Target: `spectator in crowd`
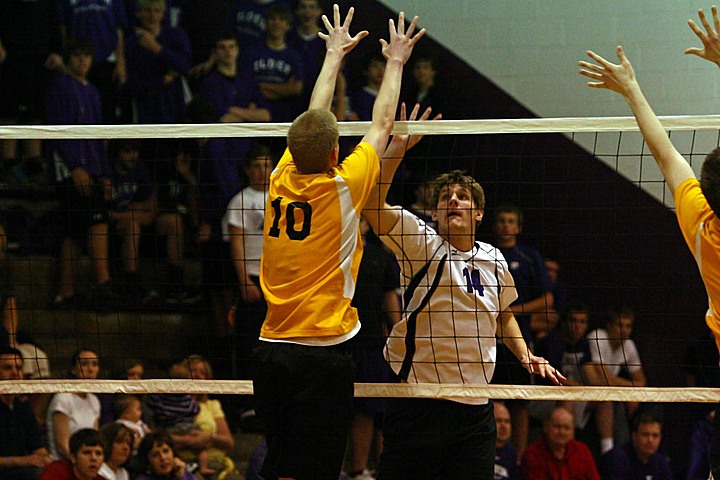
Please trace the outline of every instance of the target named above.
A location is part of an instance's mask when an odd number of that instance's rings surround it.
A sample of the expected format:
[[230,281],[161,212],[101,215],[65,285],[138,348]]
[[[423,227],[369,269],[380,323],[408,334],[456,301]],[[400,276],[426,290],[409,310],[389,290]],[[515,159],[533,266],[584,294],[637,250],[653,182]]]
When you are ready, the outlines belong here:
[[181,29],[162,25],[166,6],[164,0],[138,0],[136,13],[139,20],[139,25],[132,34],[127,36],[125,49],[127,57],[128,84],[134,105],[134,115],[136,122],[141,124],[180,123],[185,117],[185,106],[186,100],[182,77],[191,67],[191,55],[190,44],[186,33]]
[[[330,110],[336,81],[343,59],[368,33],[362,32],[352,37],[349,32],[354,9],[350,9],[342,24],[338,5],[333,7],[333,23],[323,16],[328,33],[321,36],[326,42],[326,56],[307,111],[294,120],[288,133],[288,147],[271,177],[264,231],[261,282],[268,304],[268,312],[261,331],[261,345],[255,350],[257,367],[253,383],[258,417],[265,427],[268,449],[262,472],[264,478],[290,477],[335,480],[340,471],[351,421],[353,392],[352,361],[342,345],[357,334],[360,327],[355,309],[350,306],[362,252],[362,244],[358,229],[360,212],[369,197],[378,175],[378,153],[384,150],[393,126],[403,67],[424,30],[415,35],[417,16],[406,30],[403,12],[399,16],[396,30],[394,20],[389,22],[390,40],[381,42],[389,65],[376,103],[372,122],[363,140],[340,165],[337,122]],[[337,254],[328,256],[328,247]]]
[[[49,78],[47,68],[61,66],[61,40],[55,0],[41,0],[30,2],[22,0],[7,0],[0,3],[0,97],[0,124],[16,125],[40,123],[44,113],[43,94],[47,88]],[[0,181],[24,181],[43,182],[46,180],[37,178],[38,174],[42,175],[44,166],[40,139],[5,139],[0,142]],[[18,21],[18,19],[31,19],[31,21]]]
[[406,104],[411,105],[419,103],[422,111],[431,106],[435,112],[444,112],[446,107],[446,93],[442,91],[437,82],[437,77],[439,70],[439,56],[434,52],[427,51],[421,52],[416,56],[413,64],[412,75],[413,81],[408,83],[407,93],[403,94]]
[[110,423],[105,425],[100,429],[100,433],[103,443],[104,457],[104,461],[99,473],[107,480],[129,480],[129,473],[124,467],[130,460],[133,449],[133,432],[127,427],[120,423]]
[[[213,52],[216,59],[216,68],[203,79],[197,95],[209,101],[218,116],[220,122],[227,123],[256,122],[265,122],[270,121],[270,112],[265,106],[265,99],[254,76],[238,72],[238,65],[239,49],[237,41],[232,34],[223,34],[218,37]],[[237,154],[245,153],[241,151]]]
[[154,290],[145,288],[141,283],[139,268],[139,253],[141,230],[150,226],[155,218],[155,206],[153,186],[148,172],[143,162],[139,161],[140,144],[130,140],[120,140],[115,145],[115,153],[110,178],[112,193],[109,216],[113,232],[121,238],[121,254],[125,280],[125,295],[132,305],[146,305],[158,295]]
[[[59,202],[62,231],[62,243],[60,249],[60,289],[53,302],[54,307],[72,307],[75,303],[74,272],[80,253],[79,241],[87,237],[88,248],[93,264],[97,284],[93,294],[97,307],[115,304],[117,299],[111,286],[108,256],[108,224],[106,202],[110,170],[104,144],[101,139],[80,140],[54,140],[51,145],[53,164],[49,170],[50,180],[56,187]],[[82,40],[73,40],[68,42],[65,52],[66,73],[56,77],[48,90],[46,100],[46,118],[48,124],[77,125],[102,123],[100,99],[97,89],[88,81],[87,75],[92,63],[92,44]]]
[[[233,436],[230,430],[220,401],[216,399],[211,399],[206,395],[193,394],[193,398],[201,408],[194,420],[199,429],[184,435],[173,435],[173,440],[178,449],[177,454],[184,460],[193,462],[198,461],[197,452],[203,450],[207,452],[209,469],[216,473],[209,475],[203,473],[204,480],[239,480],[240,475],[229,455],[235,445]],[[199,355],[190,355],[185,359],[193,380],[213,380],[213,373],[210,363],[203,357]]]
[[322,6],[320,0],[295,0],[295,16],[297,20],[297,24],[288,35],[287,44],[299,53],[302,61],[304,75],[302,79],[303,83],[303,90],[300,101],[302,110],[307,108],[317,78],[319,74],[325,49],[325,43],[318,35],[321,29]]
[[88,76],[91,83],[98,87],[102,103],[102,119],[108,123],[117,123],[120,119],[117,114],[118,102],[118,88],[126,83],[128,78],[125,56],[125,35],[128,25],[124,0],[57,0],[59,17],[65,48],[72,38],[81,38],[89,40],[94,60]]
[[135,480],[198,480],[192,473],[188,471],[186,463],[176,456],[174,442],[168,433],[161,432],[147,434],[140,444],[138,452],[139,469],[140,473],[135,477]]
[[68,458],[59,459],[47,465],[41,474],[38,480],[108,480],[99,473],[104,460],[103,442],[97,429],[83,428],[71,434],[68,442],[69,448]]
[[[236,335],[235,370],[238,379],[251,379],[251,352],[258,346],[261,327],[267,311],[267,305],[260,286],[260,271],[265,207],[270,176],[273,168],[273,162],[269,150],[265,145],[257,143],[250,152],[243,168],[249,184],[228,203],[225,220],[230,242],[233,261],[239,284],[239,291],[236,296],[237,300],[228,317],[232,328]],[[243,406],[250,416],[253,408],[249,399]]]
[[560,278],[561,265],[556,259],[545,257],[544,262],[545,266],[552,284],[552,288],[554,307],[560,314],[564,313],[568,300],[568,295],[565,283]]
[[[518,236],[522,233],[523,223],[523,212],[514,205],[502,205],[496,209],[493,227],[499,249],[508,265],[516,286],[518,297],[512,305],[511,310],[516,318],[526,344],[532,344],[532,334],[529,318],[533,312],[546,312],[553,304],[552,285],[547,273],[542,256],[537,250],[519,243]],[[499,336],[498,349],[498,362],[492,382],[498,384],[528,385],[531,377],[504,344],[505,339]],[[521,457],[527,444],[529,431],[528,404],[527,400],[513,400],[505,403],[511,413],[513,442]]]
[[495,461],[494,480],[520,480],[520,473],[516,451],[510,442],[511,432],[511,421],[509,411],[502,402],[494,402],[493,406],[497,432],[497,436],[495,446]]
[[301,111],[300,97],[303,90],[303,82],[304,74],[302,60],[299,53],[285,43],[287,36],[292,26],[292,13],[288,7],[279,5],[271,5],[266,12],[267,36],[264,41],[248,46],[243,53],[241,61],[241,69],[243,73],[251,75],[256,79],[267,102],[271,117],[274,122],[285,122],[292,121]]
[[[393,255],[387,250],[365,219],[361,219],[360,228],[363,240],[363,255],[358,274],[355,293],[351,305],[357,308],[361,327],[360,331],[350,342],[350,348],[356,368],[355,375],[355,383],[391,383],[393,374],[383,356],[383,349],[387,335],[400,320],[401,308],[398,292],[400,287],[397,264]],[[380,398],[356,398],[355,403],[355,412],[350,433],[348,474],[350,479],[372,480],[371,466],[376,465],[382,448],[382,433],[380,425],[387,408],[387,400]]]
[[[144,364],[142,360],[131,358],[121,358],[114,361],[110,369],[110,378],[117,380],[142,380],[144,375]],[[100,426],[103,426],[118,419],[119,412],[117,412],[114,403],[117,396],[126,394],[97,393],[96,395],[100,401],[101,407]]]
[[[157,431],[165,431],[171,435],[191,435],[200,431],[195,419],[200,410],[199,406],[195,399],[189,394],[161,393],[148,394],[146,404],[152,414],[153,422],[153,429]],[[199,448],[193,452],[198,460],[199,471],[200,475],[211,475],[216,472],[209,467],[207,449]],[[188,365],[184,362],[180,362],[171,366],[169,370],[170,378],[177,379],[191,379],[191,374]]]
[[273,6],[281,6],[285,8],[289,8],[288,0],[235,0],[236,5],[230,17],[230,24],[231,30],[235,35],[241,48],[265,41],[267,32],[267,17],[266,13],[269,8]]
[[[42,470],[51,460],[48,452],[43,445],[35,416],[30,406],[14,394],[2,394],[0,398],[0,457],[0,480],[37,480]],[[18,350],[8,347],[0,347],[0,381],[15,380],[23,380],[23,356]]]
[[603,480],[669,480],[673,479],[672,472],[668,463],[664,456],[658,452],[662,437],[662,425],[660,419],[647,411],[636,416],[632,422],[632,428],[631,441],[614,448],[603,455],[600,462],[601,472]]
[[[75,452],[69,442],[70,437],[79,430],[89,428],[97,430],[99,426],[100,406],[98,399],[93,393],[57,393],[52,397],[47,412],[47,430],[49,450],[53,458],[70,459]],[[99,357],[93,350],[81,349],[73,356],[71,365],[70,376],[75,379],[92,380],[97,379],[99,372]]]
[[375,52],[371,52],[366,55],[363,64],[363,74],[365,78],[365,85],[351,96],[351,109],[357,116],[357,120],[363,121],[367,121],[371,119],[373,105],[377,96],[384,73],[386,64],[385,58],[380,54]]
[[435,229],[436,224],[432,217],[432,195],[434,190],[431,178],[425,178],[418,182],[414,191],[414,200],[408,209],[419,218]]
[[[604,383],[604,379],[598,365],[593,364],[589,342],[586,336],[590,319],[587,305],[580,303],[570,303],[561,317],[561,327],[552,331],[544,338],[537,343],[536,350],[537,354],[545,358],[567,378],[567,385],[575,386],[586,385],[600,385]],[[586,402],[562,402],[562,406],[574,413],[576,426],[584,427],[584,423],[581,424],[582,416],[586,406]],[[543,412],[543,419],[546,418]]]
[[555,330],[558,325],[560,316],[554,308],[550,307],[546,311],[538,312],[533,312],[530,316],[530,324],[532,339],[531,345],[534,347],[551,332]]
[[562,407],[556,407],[546,421],[543,427],[543,437],[538,440],[528,447],[522,458],[521,464],[522,472],[526,480],[561,480],[566,479],[589,480],[601,480],[595,462],[589,449],[585,444],[574,439],[574,426],[573,415]]
[[699,419],[693,424],[688,444],[688,452],[687,473],[684,477],[688,480],[704,480],[709,478],[710,470],[710,466],[708,460],[711,448],[713,435],[713,423],[716,412],[713,410],[704,417]]
[[[635,317],[634,311],[627,307],[621,307],[609,312],[606,317],[606,328],[594,330],[588,334],[592,363],[600,370],[602,385],[625,387],[643,387],[647,384],[639,353],[634,341],[630,338]],[[620,403],[606,402],[597,402],[595,406],[595,420],[600,438],[601,453],[605,453],[614,447],[615,440],[622,441],[628,437],[627,428],[627,419],[634,414],[638,407],[637,402]]]
[[113,412],[117,422],[129,428],[133,435],[133,452],[136,452],[140,442],[144,436],[152,431],[148,425],[143,420],[143,411],[141,399],[137,395],[123,394],[117,394],[113,400]]

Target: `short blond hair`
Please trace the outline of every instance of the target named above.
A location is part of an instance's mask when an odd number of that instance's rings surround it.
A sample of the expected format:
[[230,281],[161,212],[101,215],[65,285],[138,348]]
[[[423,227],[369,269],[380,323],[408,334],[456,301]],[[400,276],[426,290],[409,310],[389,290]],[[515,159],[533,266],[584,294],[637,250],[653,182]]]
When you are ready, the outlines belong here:
[[437,205],[441,190],[450,185],[460,185],[468,189],[472,196],[474,207],[483,210],[485,207],[485,197],[483,188],[479,184],[473,177],[466,175],[460,170],[454,170],[439,176],[433,180],[434,187],[432,197],[431,204],[431,209],[437,209]]
[[301,174],[310,174],[321,173],[329,169],[329,160],[333,151],[338,144],[339,136],[337,121],[335,117],[329,110],[319,109],[313,109],[307,111],[296,118],[289,129],[287,137],[288,148],[298,169]]

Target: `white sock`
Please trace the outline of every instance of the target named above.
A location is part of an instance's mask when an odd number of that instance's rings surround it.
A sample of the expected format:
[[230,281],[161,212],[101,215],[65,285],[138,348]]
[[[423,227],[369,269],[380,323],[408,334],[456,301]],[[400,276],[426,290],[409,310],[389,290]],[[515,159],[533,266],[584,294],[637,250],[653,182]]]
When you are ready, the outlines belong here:
[[603,454],[614,448],[614,442],[613,438],[604,438],[600,440],[601,452]]

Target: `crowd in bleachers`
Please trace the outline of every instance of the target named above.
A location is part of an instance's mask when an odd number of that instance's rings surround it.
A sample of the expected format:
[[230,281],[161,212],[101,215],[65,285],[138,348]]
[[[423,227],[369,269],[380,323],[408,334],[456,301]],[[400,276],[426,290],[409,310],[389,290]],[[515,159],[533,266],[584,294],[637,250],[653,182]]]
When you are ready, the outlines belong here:
[[[268,176],[283,147],[282,141],[261,142],[246,138],[212,138],[181,141],[90,140],[2,141],[0,182],[6,190],[44,186],[53,190],[56,207],[48,218],[61,273],[51,308],[135,309],[208,307],[211,333],[238,333],[235,378],[250,378],[248,363],[267,308],[259,286],[259,262]],[[254,0],[219,2],[184,0],[1,0],[0,5],[0,123],[50,125],[289,122],[306,109],[323,57],[324,43],[318,36],[324,6],[320,0]],[[0,425],[7,434],[0,439],[0,478],[91,479],[101,474],[105,479],[218,478],[243,478],[230,455],[237,425],[226,419],[221,402],[203,395],[94,395],[89,393],[0,397]],[[638,404],[509,401],[495,404],[498,427],[496,478],[567,478],[536,476],[544,469],[554,472],[588,468],[587,478],[626,478],[612,469],[634,462],[658,467],[646,473],[662,479],[668,470],[665,458],[658,454],[661,420]],[[590,331],[591,310],[570,297],[558,275],[560,263],[516,242],[522,231],[523,213],[513,206],[495,208],[496,243],[508,262],[520,296],[512,306],[527,344],[565,374],[571,385],[646,386],[640,355],[630,337],[635,314],[629,308],[610,311],[601,327]],[[391,382],[392,374],[381,355],[385,336],[399,314],[397,265],[371,231],[363,230],[366,260],[361,264],[356,301],[363,327],[352,346],[360,382]],[[8,275],[5,244],[0,245],[0,296],[5,336],[0,354],[0,380],[50,377],[50,369],[43,350],[17,333],[22,322]],[[338,120],[369,120],[386,64],[381,54],[369,54],[356,73],[347,68],[338,78],[333,111]],[[366,399],[357,403],[347,459],[348,478],[370,480],[381,447],[379,418],[387,407],[382,399]],[[445,99],[436,82],[437,58],[418,54],[403,100],[442,111]],[[426,172],[413,172],[415,202],[407,207],[432,224],[432,184]],[[531,384],[530,375],[500,346],[494,383]],[[210,362],[193,354],[169,369],[171,378],[213,379]],[[164,272],[161,281],[151,282],[141,266],[146,235],[159,240]],[[97,352],[81,349],[71,362],[71,378],[99,379],[101,363]],[[88,297],[76,288],[76,263],[85,248],[92,262],[95,286]],[[144,360],[126,360],[114,378],[143,379]],[[705,448],[706,411],[697,420],[693,453]],[[202,278],[189,278],[186,272],[189,253],[201,259]],[[252,424],[252,399],[245,399],[240,407],[245,413],[245,426]],[[263,454],[262,444],[253,454],[247,479]],[[690,475],[702,475],[702,461],[692,465]],[[643,448],[642,436],[653,438]]]

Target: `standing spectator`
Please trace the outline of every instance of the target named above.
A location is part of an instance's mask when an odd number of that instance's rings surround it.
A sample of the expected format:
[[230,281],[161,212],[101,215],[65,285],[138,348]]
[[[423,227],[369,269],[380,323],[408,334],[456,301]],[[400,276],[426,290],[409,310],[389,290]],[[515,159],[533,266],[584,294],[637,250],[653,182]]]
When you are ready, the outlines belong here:
[[118,88],[125,84],[128,78],[125,59],[125,32],[128,27],[124,0],[57,0],[63,40],[66,48],[71,38],[83,38],[91,42],[94,59],[89,75],[90,82],[98,87],[102,103],[102,118],[108,123],[117,123],[121,117],[117,115],[118,101]]
[[649,412],[645,412],[638,415],[633,419],[631,441],[619,446],[604,454],[600,462],[603,480],[671,480],[673,476],[668,463],[664,456],[658,452],[662,437],[662,425],[659,419]]
[[511,421],[509,411],[502,402],[494,402],[493,406],[497,432],[495,460],[494,480],[520,480],[520,472],[517,459],[517,454],[515,449],[510,442],[511,432]]
[[132,34],[127,36],[125,49],[127,57],[128,83],[134,106],[134,116],[137,124],[180,123],[185,117],[185,106],[186,100],[183,88],[182,76],[188,71],[191,65],[191,55],[190,44],[186,33],[181,29],[162,25],[166,5],[164,0],[138,0],[136,13],[139,20],[139,25]]
[[[7,0],[0,3],[0,124],[39,124],[43,116],[44,106],[43,94],[48,86],[48,67],[58,68],[61,64],[61,39],[55,0],[38,0],[30,2],[23,0]],[[12,139],[0,140],[0,173],[5,173],[10,181],[17,180],[26,180],[28,176],[34,177],[36,173],[42,173],[44,159],[42,159],[41,143],[40,139],[27,139],[20,141]]]
[[69,439],[69,454],[68,458],[59,459],[47,465],[41,474],[38,480],[109,480],[99,474],[104,460],[103,444],[99,433],[96,429],[83,428],[72,434]]
[[[51,460],[48,452],[43,445],[35,416],[30,406],[14,394],[0,395],[0,455],[0,480],[37,480],[41,471]],[[0,347],[0,381],[15,380],[23,380],[23,358],[19,351],[8,347]]]
[[[643,387],[647,385],[646,379],[637,347],[631,337],[635,315],[633,311],[625,306],[608,312],[606,319],[606,328],[594,330],[588,334],[588,338],[591,354],[592,362],[596,367],[601,369],[602,384],[611,386],[630,387]],[[615,439],[622,441],[628,437],[627,426],[627,419],[634,414],[638,407],[637,402],[620,403],[606,402],[598,402],[595,406],[595,419],[600,439],[601,453],[605,453],[614,447]]]
[[321,67],[325,49],[325,43],[318,35],[321,29],[322,6],[320,0],[296,0],[295,13],[298,25],[290,32],[287,40],[288,46],[296,50],[299,54],[302,60],[304,76],[303,80],[303,91],[301,97],[301,109],[306,109],[309,103],[311,95]]
[[272,5],[266,10],[267,36],[265,41],[248,46],[241,57],[242,72],[254,76],[260,87],[262,93],[266,99],[272,122],[285,122],[292,121],[301,110],[300,97],[303,90],[303,80],[304,76],[302,60],[298,52],[286,44],[286,37],[292,25],[292,13],[286,6]]
[[557,260],[545,257],[544,262],[545,266],[552,284],[552,288],[554,307],[562,316],[568,303],[568,297],[566,285],[560,278],[561,265]]
[[[110,169],[103,141],[99,139],[80,140],[54,140],[51,145],[53,164],[49,171],[51,183],[56,186],[59,203],[63,238],[60,250],[60,289],[53,302],[56,307],[73,306],[75,292],[73,275],[80,252],[79,241],[86,237],[95,273],[96,282],[95,299],[98,304],[110,304],[117,301],[110,282],[108,255],[108,225],[106,200]],[[92,62],[92,45],[82,39],[68,42],[65,53],[67,72],[55,78],[47,94],[46,103],[47,123],[63,125],[89,125],[102,123],[99,92],[86,78]]]
[[521,464],[522,472],[526,480],[562,480],[566,479],[581,480],[600,480],[595,462],[589,449],[585,444],[574,439],[574,428],[573,415],[562,407],[556,407],[543,425],[543,437],[528,447],[522,458]]
[[419,103],[423,112],[427,107],[431,107],[437,112],[444,112],[446,107],[446,93],[442,90],[438,84],[437,77],[439,70],[439,56],[433,52],[424,52],[416,56],[413,66],[412,73],[413,82],[409,82],[407,92],[403,97],[408,105]]
[[257,369],[253,383],[258,417],[266,431],[268,451],[261,474],[266,480],[287,477],[336,480],[341,468],[352,415],[353,384],[352,361],[344,346],[360,329],[356,310],[350,306],[362,252],[362,244],[358,229],[360,213],[371,193],[379,172],[378,152],[383,152],[393,126],[403,68],[415,44],[424,34],[424,29],[414,35],[418,20],[416,16],[406,31],[403,12],[399,16],[396,30],[394,21],[389,22],[390,40],[381,42],[388,65],[369,129],[356,149],[340,165],[337,122],[330,109],[336,81],[343,59],[368,33],[348,34],[354,10],[350,9],[343,24],[338,7],[334,5],[333,23],[322,17],[329,33],[322,35],[327,47],[325,60],[310,102],[310,109],[294,120],[288,133],[288,147],[271,177],[264,228],[261,282],[268,304],[268,312],[261,331],[261,345],[256,349]]
[[[268,193],[268,187],[273,164],[269,149],[265,145],[258,143],[251,151],[244,166],[244,170],[250,184],[233,198],[228,205],[225,221],[231,247],[232,257],[239,284],[239,291],[236,296],[237,300],[228,318],[232,322],[230,326],[236,334],[236,354],[234,359],[237,378],[250,379],[252,350],[258,346],[261,328],[267,312],[267,305],[260,286],[260,268],[262,251],[264,216]],[[247,402],[243,407],[248,412],[254,408]]]
[[[47,411],[48,440],[49,450],[53,458],[70,459],[75,452],[69,442],[70,436],[79,430],[89,428],[99,430],[100,404],[96,396],[92,393],[58,393],[53,396]],[[79,350],[73,357],[70,373],[71,377],[76,379],[91,380],[97,379],[99,371],[99,362],[98,355],[92,350]]]
[[[418,137],[396,135],[383,155],[380,177],[363,212],[370,223],[400,262],[405,307],[402,320],[394,326],[385,347],[385,356],[400,381],[411,383],[488,383],[495,366],[495,335],[505,335],[510,349],[528,371],[552,378],[558,383],[562,380],[544,359],[534,356],[522,338],[518,325],[509,308],[516,295],[513,280],[501,253],[495,247],[475,241],[475,234],[484,214],[485,200],[483,190],[474,179],[457,170],[439,176],[434,182],[433,217],[437,222],[437,231],[406,210],[388,205],[386,198],[392,179],[405,151],[417,143]],[[492,478],[494,469],[496,430],[492,405],[486,397],[458,399],[394,399],[389,406],[383,428],[384,442],[377,479],[418,478]],[[409,120],[416,118],[419,105],[415,105]],[[426,120],[431,113],[428,108],[419,119]],[[405,119],[404,104],[399,118]]]
[[[530,344],[532,340],[530,317],[533,312],[546,312],[553,304],[552,285],[547,273],[542,256],[537,250],[519,243],[518,236],[522,233],[523,223],[523,212],[513,205],[503,205],[496,209],[493,227],[499,248],[508,265],[516,286],[518,298],[511,306],[511,310],[515,316],[526,343]],[[530,385],[530,376],[504,344],[505,338],[499,336],[498,349],[498,367],[495,372],[492,382],[498,384]],[[521,457],[527,444],[529,431],[528,404],[527,400],[513,400],[505,403],[510,410],[513,423],[513,443]]]
[[[401,308],[398,292],[400,287],[397,263],[394,257],[372,230],[364,217],[359,224],[363,240],[363,256],[360,264],[356,286],[356,291],[351,305],[357,308],[361,327],[360,331],[350,342],[351,350],[356,368],[355,383],[391,383],[393,374],[383,356],[383,349],[387,335],[400,320]],[[382,398],[356,398],[355,403],[355,414],[351,425],[348,475],[350,479],[371,480],[370,467],[376,465],[382,448],[382,432],[380,426],[387,407],[387,400]]]

